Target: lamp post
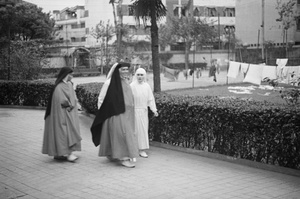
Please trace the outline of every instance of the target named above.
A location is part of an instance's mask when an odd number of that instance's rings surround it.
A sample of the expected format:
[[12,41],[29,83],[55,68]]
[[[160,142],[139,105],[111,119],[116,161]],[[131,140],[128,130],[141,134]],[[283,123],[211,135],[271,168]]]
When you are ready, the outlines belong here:
[[[230,61],[229,62],[230,58],[230,44],[231,40],[230,42],[231,36],[231,31],[229,27],[225,27],[225,31],[228,35],[228,60],[227,73],[228,73]],[[226,79],[226,84],[228,84],[228,76]]]
[[66,35],[66,46],[67,50],[66,48],[67,54],[67,58],[66,59],[67,63],[66,63],[68,67],[69,65],[69,52],[68,47],[69,49],[68,42],[68,25],[66,22],[65,26],[66,30],[65,34],[66,33],[65,37]]
[[262,0],[262,22],[261,26],[262,30],[262,49],[261,54],[262,52],[262,59],[265,63],[265,55],[264,51],[265,35],[265,26],[264,28],[265,24],[264,26],[265,22],[264,16],[265,14],[264,15],[265,9],[265,0]]
[[290,40],[288,43],[288,45],[289,49],[287,58],[291,57],[290,56],[290,51],[292,51],[292,48],[295,43],[293,40]]
[[194,44],[193,59],[193,82],[192,80],[193,84],[192,82],[192,88],[194,88],[194,81],[195,67],[195,58],[196,44],[196,39],[194,34]]

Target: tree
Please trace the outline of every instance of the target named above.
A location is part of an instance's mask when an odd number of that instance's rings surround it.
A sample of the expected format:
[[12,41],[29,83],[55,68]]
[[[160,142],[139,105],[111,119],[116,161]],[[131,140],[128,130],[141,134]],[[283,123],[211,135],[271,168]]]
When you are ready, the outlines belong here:
[[[122,36],[123,22],[122,5],[122,0],[118,0],[117,13],[115,7],[116,0],[109,0],[109,3],[112,4],[113,9],[114,21],[116,33],[116,37],[117,41],[116,40],[117,46],[117,57],[120,58],[121,56],[121,50]],[[117,20],[117,19],[117,14],[119,18],[119,20]]]
[[159,52],[159,47],[158,40],[159,42],[158,28],[157,21],[158,21],[163,17],[166,15],[166,11],[167,11],[161,0],[138,0],[133,3],[134,11],[136,12],[134,13],[136,18],[139,24],[141,18],[143,20],[144,26],[147,26],[147,22],[150,21],[151,25],[150,24],[151,36],[151,46],[152,56],[153,76],[154,88],[154,92],[161,92],[160,73]]
[[109,3],[112,4],[113,11],[114,21],[115,26],[117,29],[117,24],[118,26],[117,21],[117,17],[115,7],[115,0],[109,0]]
[[[23,67],[17,64],[24,64],[28,58],[29,53],[28,49],[22,47],[27,45],[27,43],[21,44],[19,43],[32,40],[43,39],[43,42],[34,42],[30,45],[37,45],[31,47],[38,49],[45,46],[50,44],[46,42],[53,38],[54,20],[50,18],[50,14],[43,13],[41,8],[31,4],[25,3],[19,3],[14,6],[9,5],[0,8],[0,41],[1,59],[0,63],[7,68],[7,79],[11,79],[10,75],[12,71],[14,72],[19,70],[10,70],[12,66],[15,67]],[[32,62],[32,67],[40,66],[41,62]],[[25,60],[16,64],[16,59],[21,57]],[[15,48],[16,43],[20,48]],[[27,66],[22,68],[28,68]],[[30,67],[28,70],[30,71]]]
[[194,44],[194,48],[198,45],[202,45],[211,43],[215,39],[217,35],[215,30],[211,27],[208,24],[205,20],[201,20],[200,18],[196,18],[192,16],[183,16],[179,18],[174,16],[168,16],[168,22],[165,26],[161,32],[162,38],[170,44],[171,43],[183,42],[185,47],[185,68],[188,69],[189,67],[189,55],[191,46]]
[[282,23],[283,31],[283,40],[285,40],[286,54],[287,54],[288,43],[287,38],[287,33],[289,29],[293,26],[294,26],[295,19],[299,18],[299,14],[297,12],[295,8],[295,6],[297,3],[297,1],[295,0],[289,0],[286,2],[282,2],[282,0],[277,0],[277,3],[276,8],[278,12],[279,16],[280,17],[276,19],[277,22],[281,22]]
[[98,40],[96,41],[100,40],[101,50],[101,74],[103,74],[103,58],[105,54],[106,67],[107,66],[109,62],[108,55],[108,43],[112,38],[115,33],[115,28],[111,25],[109,24],[109,20],[106,25],[101,19],[100,22],[96,25],[95,29],[92,29],[91,35],[96,39]]
[[42,8],[38,8],[38,7],[32,4],[24,3],[20,3],[15,6],[8,5],[4,7],[0,8],[0,37],[5,37],[11,40],[22,40],[26,41],[34,39],[51,39],[53,34],[52,33],[54,29],[54,24],[55,24],[54,20],[50,18],[50,13],[46,14],[47,13],[42,12]]
[[5,74],[1,74],[1,78],[10,77],[6,79],[13,80],[30,80],[39,78],[39,75],[42,67],[41,66],[42,64],[45,65],[49,62],[45,59],[47,55],[46,45],[47,47],[48,43],[44,40],[35,40],[25,41],[11,41],[10,46],[10,50],[11,54],[8,56],[6,49],[0,49],[0,64],[4,60],[10,57],[10,65],[11,67],[9,71],[5,70],[1,71]]

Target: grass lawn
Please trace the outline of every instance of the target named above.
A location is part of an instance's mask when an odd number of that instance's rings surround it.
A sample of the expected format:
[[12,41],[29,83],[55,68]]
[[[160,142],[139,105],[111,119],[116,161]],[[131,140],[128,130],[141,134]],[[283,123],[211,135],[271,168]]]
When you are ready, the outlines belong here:
[[232,84],[217,86],[201,87],[186,89],[188,88],[182,89],[170,90],[165,92],[174,95],[178,95],[201,96],[217,96],[226,98],[227,97],[241,98],[245,98],[257,101],[266,101],[278,104],[287,104],[285,100],[281,98],[281,94],[278,90],[285,88],[292,88],[292,86],[285,84],[279,84],[275,89],[271,86],[268,85],[268,83],[264,83],[260,86],[247,83],[236,83]]

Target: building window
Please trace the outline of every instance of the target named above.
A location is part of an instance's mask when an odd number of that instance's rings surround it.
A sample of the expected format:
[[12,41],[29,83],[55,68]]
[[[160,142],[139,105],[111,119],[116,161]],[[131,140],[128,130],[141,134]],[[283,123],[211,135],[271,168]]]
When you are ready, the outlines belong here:
[[82,24],[73,23],[75,24],[71,24],[71,28],[73,29],[76,29],[85,28],[85,23],[80,23]]
[[[179,17],[179,6],[175,5],[173,7],[173,15]],[[181,11],[180,15],[182,16],[186,16],[186,12],[187,10],[183,7],[181,5]]]
[[235,31],[235,26],[225,26],[224,29],[225,34],[229,34],[230,31],[231,35],[233,33],[234,35]]
[[300,4],[300,0],[297,0],[297,4]]
[[86,37],[82,37],[81,40],[81,42],[85,42],[86,41]]
[[71,37],[71,42],[76,42],[76,38],[75,37]]
[[224,16],[227,17],[235,17],[235,9],[233,8],[225,8],[225,10],[223,12]]
[[179,8],[177,7],[176,6],[173,10],[173,15],[175,16],[179,16],[178,12]]
[[[300,31],[300,17],[297,17],[296,20],[296,25],[297,31]],[[299,0],[299,1],[300,1],[300,0]]]
[[84,13],[84,17],[89,17],[89,13],[88,10],[85,10]]
[[216,8],[207,8],[207,16],[212,17],[216,16],[217,14]]
[[137,30],[135,26],[133,25],[129,25],[129,34],[135,35],[137,32]]
[[128,15],[130,16],[134,16],[134,7],[131,5],[129,5],[128,8]]
[[77,29],[77,24],[75,23],[76,24],[71,24],[71,29]]
[[193,12],[194,16],[200,16],[200,12],[198,8],[196,7]]

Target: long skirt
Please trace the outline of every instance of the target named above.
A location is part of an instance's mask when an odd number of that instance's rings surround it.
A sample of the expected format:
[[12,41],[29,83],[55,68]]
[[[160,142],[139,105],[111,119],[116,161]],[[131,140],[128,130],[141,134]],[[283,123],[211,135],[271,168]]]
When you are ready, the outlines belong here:
[[149,124],[148,113],[148,109],[146,108],[136,108],[135,111],[135,129],[138,139],[138,146],[140,150],[149,149],[149,143],[148,128]]
[[134,158],[138,157],[138,152],[137,137],[134,130],[134,115],[134,108],[126,105],[126,112],[119,115],[110,117],[103,123],[100,143],[99,156],[110,156],[117,159],[130,158]]

